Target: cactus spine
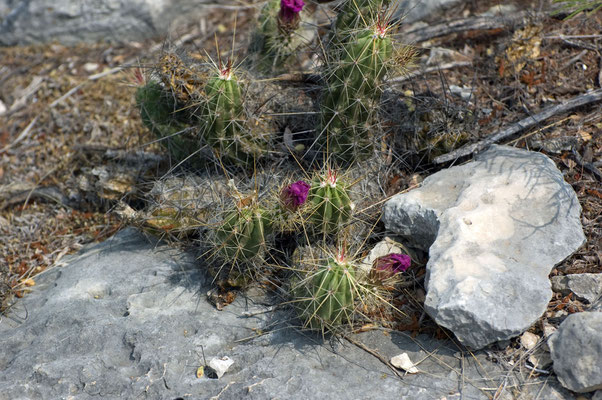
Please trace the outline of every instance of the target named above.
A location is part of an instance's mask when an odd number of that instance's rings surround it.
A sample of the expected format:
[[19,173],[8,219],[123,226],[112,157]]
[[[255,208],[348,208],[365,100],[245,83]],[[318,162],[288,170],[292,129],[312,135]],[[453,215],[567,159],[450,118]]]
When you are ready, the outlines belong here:
[[382,90],[381,82],[386,73],[388,62],[392,58],[393,50],[391,39],[386,36],[387,25],[378,23],[375,28],[362,31],[358,34],[355,40],[348,41],[344,46],[342,58],[334,70],[327,77],[327,84],[322,102],[321,126],[318,139],[322,146],[338,163],[347,164],[357,159],[363,159],[370,155],[374,139],[371,133]]
[[311,213],[309,218],[311,222],[321,230],[324,234],[335,233],[339,230],[340,226],[350,220],[352,209],[352,204],[348,192],[347,185],[341,180],[337,178],[337,173],[329,169],[324,175],[318,174],[312,181],[308,196],[309,208]]
[[257,205],[252,204],[227,214],[221,226],[217,229],[216,236],[218,249],[222,257],[226,260],[235,260],[248,261],[259,255],[266,245],[266,236],[271,232],[271,220],[268,211]]
[[355,268],[341,257],[328,259],[326,265],[320,266],[317,272],[303,281],[294,290],[300,316],[304,321],[304,326],[314,330],[330,330],[350,320],[353,309],[356,289]]

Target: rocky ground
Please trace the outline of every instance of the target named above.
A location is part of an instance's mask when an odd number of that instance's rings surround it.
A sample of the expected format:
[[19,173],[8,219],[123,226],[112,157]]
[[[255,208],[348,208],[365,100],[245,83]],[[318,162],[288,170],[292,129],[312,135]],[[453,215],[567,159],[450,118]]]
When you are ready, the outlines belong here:
[[[169,170],[169,161],[140,120],[134,102],[134,69],[146,70],[167,49],[180,49],[196,55],[205,49],[214,55],[214,33],[222,49],[230,47],[235,23],[237,46],[245,47],[255,13],[255,8],[226,9],[214,8],[193,25],[181,26],[170,40],[161,39],[121,44],[96,43],[67,46],[58,43],[0,48],[0,283],[0,311],[7,313],[16,300],[36,290],[37,274],[61,265],[65,255],[75,252],[85,243],[104,240],[129,224],[114,210],[120,200],[140,209],[145,186]],[[418,22],[400,26],[399,38],[414,43],[421,53],[415,68],[391,84],[394,89],[404,94],[413,123],[400,123],[400,130],[412,143],[416,137],[443,138],[458,144],[442,150],[436,146],[413,150],[406,142],[397,156],[405,162],[393,172],[385,186],[391,195],[449,165],[434,162],[436,157],[466,142],[477,142],[556,103],[602,87],[602,12],[566,19],[551,16],[545,3],[514,1],[492,10],[497,2],[466,2],[441,14],[432,15],[427,29]],[[587,243],[551,271],[554,293],[544,316],[527,331],[538,338],[546,336],[546,327],[556,327],[569,315],[586,310],[594,299],[578,295],[567,281],[572,274],[602,274],[602,107],[599,102],[565,113],[561,112],[502,141],[513,146],[540,151],[552,159],[575,191],[582,209],[581,220]],[[506,343],[506,347],[490,356],[510,365],[525,366],[529,355],[522,337]],[[444,337],[448,333],[433,328],[432,321],[421,319],[397,328],[412,335],[426,334]],[[465,19],[461,28],[445,28],[445,21]],[[531,369],[526,376],[547,376]],[[487,12],[493,13],[490,19],[477,19]]]

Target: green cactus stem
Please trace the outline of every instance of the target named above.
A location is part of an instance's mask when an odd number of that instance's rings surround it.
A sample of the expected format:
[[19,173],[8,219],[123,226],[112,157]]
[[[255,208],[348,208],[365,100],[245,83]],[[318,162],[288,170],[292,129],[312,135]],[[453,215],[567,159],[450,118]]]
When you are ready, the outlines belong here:
[[347,184],[342,180],[338,178],[336,172],[329,169],[325,174],[317,174],[312,181],[308,196],[309,209],[311,213],[309,217],[311,223],[317,227],[322,233],[327,234],[336,233],[342,225],[350,220],[353,206],[349,196]]
[[340,5],[336,20],[330,33],[329,50],[326,57],[331,60],[334,55],[341,49],[342,45],[348,42],[351,37],[364,27],[369,25],[376,20],[378,15],[390,4],[390,0],[346,0]]
[[264,144],[260,138],[248,129],[245,118],[242,90],[229,61],[225,67],[219,67],[219,73],[210,79],[205,89],[207,100],[203,110],[201,122],[204,126],[202,134],[206,141],[217,152],[219,157],[225,157],[235,163],[246,165],[265,153]]
[[340,257],[328,259],[326,265],[320,266],[317,272],[300,282],[293,290],[300,317],[304,320],[304,327],[314,330],[331,330],[350,320],[353,310],[356,290],[355,267]]
[[139,109],[142,121],[160,140],[161,144],[169,150],[171,155],[178,161],[189,159],[199,148],[198,141],[195,136],[192,129],[188,128],[185,122],[186,117],[183,112],[177,110],[177,106],[172,96],[163,89],[160,83],[151,80],[143,86],[139,87],[136,92],[136,102]]
[[263,7],[258,20],[259,24],[251,42],[250,51],[257,54],[256,65],[259,71],[264,74],[285,72],[287,66],[292,64],[298,49],[306,43],[304,35],[300,33],[301,12],[305,3],[301,0],[271,0]]
[[248,261],[258,256],[265,247],[266,243],[266,235],[270,234],[272,222],[268,211],[259,206],[252,204],[232,212],[227,215],[222,224],[216,231],[216,245],[222,258],[227,261],[232,260]]
[[392,40],[387,36],[387,25],[378,23],[375,28],[361,31],[355,39],[345,44],[342,59],[331,67],[335,69],[327,75],[327,85],[324,91],[321,107],[322,111],[320,128],[318,132],[318,143],[337,163],[343,165],[366,158],[372,153],[374,138],[372,133],[382,91],[381,83],[387,71],[387,67],[393,54]]

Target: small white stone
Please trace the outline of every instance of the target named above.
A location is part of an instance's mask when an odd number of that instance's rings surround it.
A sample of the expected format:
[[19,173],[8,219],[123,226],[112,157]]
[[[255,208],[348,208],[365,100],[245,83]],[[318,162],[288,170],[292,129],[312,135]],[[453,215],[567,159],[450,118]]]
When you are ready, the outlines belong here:
[[520,341],[523,347],[529,350],[533,349],[537,344],[540,338],[539,336],[534,334],[530,332],[526,332],[521,336]]
[[404,369],[407,373],[414,374],[419,372],[414,363],[410,359],[407,353],[403,353],[396,356],[392,357],[390,361],[392,365],[399,369]]
[[7,108],[4,103],[0,100],[0,115],[3,115],[7,110]]
[[91,73],[97,70],[99,66],[97,63],[85,63],[83,66],[83,68],[86,72]]
[[233,360],[226,356],[221,358],[214,358],[209,361],[208,366],[215,371],[218,379],[221,378],[234,362]]

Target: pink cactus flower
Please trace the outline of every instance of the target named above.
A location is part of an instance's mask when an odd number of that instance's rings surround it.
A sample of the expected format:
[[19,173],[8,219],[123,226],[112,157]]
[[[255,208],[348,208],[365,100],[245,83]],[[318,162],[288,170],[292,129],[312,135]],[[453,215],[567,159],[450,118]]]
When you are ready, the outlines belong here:
[[393,276],[398,273],[404,272],[411,267],[411,259],[409,255],[397,253],[393,253],[388,255],[380,257],[375,260],[373,264],[373,269],[380,278],[383,279],[389,278]]
[[281,200],[284,206],[288,209],[292,211],[296,211],[299,207],[305,203],[307,199],[310,185],[304,181],[300,180],[289,185],[284,188],[281,194]]
[[286,24],[294,22],[298,19],[298,15],[302,10],[305,4],[303,0],[281,0],[279,16],[282,22]]

